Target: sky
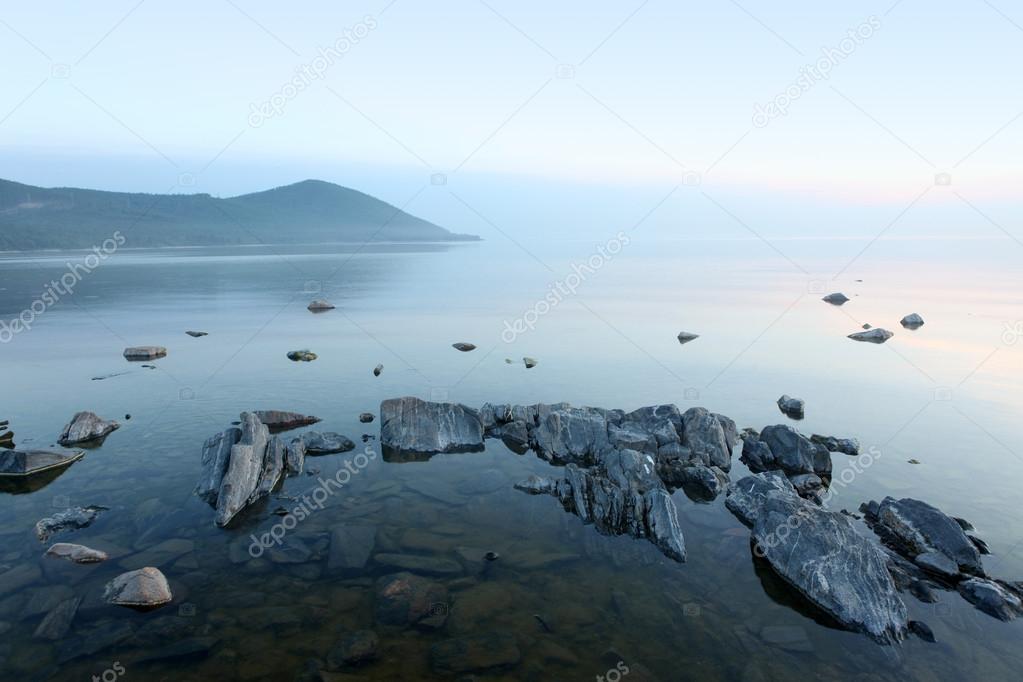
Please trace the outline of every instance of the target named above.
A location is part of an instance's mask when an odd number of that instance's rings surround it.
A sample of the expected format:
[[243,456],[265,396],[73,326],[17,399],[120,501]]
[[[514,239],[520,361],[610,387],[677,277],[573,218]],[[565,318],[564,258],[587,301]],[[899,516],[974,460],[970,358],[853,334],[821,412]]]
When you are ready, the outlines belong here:
[[3,3],[0,16],[0,177],[32,184],[150,192],[206,192],[224,197],[314,177],[361,189],[460,232],[506,222],[528,234],[562,227],[565,234],[586,234],[591,225],[651,220],[661,225],[719,222],[725,234],[875,233],[894,220],[921,234],[943,226],[983,235],[1021,236],[1018,200],[1023,152],[1023,7],[1008,0],[888,0],[841,4],[784,0],[571,0],[556,2],[493,0],[334,2],[110,0],[102,3]]

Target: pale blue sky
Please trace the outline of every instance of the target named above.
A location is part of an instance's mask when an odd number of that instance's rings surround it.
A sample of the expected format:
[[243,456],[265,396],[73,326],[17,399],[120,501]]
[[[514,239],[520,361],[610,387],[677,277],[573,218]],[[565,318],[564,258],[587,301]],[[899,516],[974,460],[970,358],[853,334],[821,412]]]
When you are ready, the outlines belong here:
[[[662,0],[549,2],[497,0],[319,2],[126,0],[97,3],[2,3],[0,16],[0,177],[36,184],[146,191],[200,191],[231,195],[314,176],[363,189],[434,220],[459,222],[466,204],[529,221],[522,194],[502,203],[501,187],[517,187],[532,207],[557,216],[621,209],[621,220],[639,219],[680,183],[671,203],[699,194],[688,216],[721,213],[712,196],[743,220],[758,207],[791,205],[780,222],[798,221],[795,205],[863,207],[878,214],[868,233],[911,205],[948,218],[951,209],[1012,231],[1023,157],[1023,7],[1008,0],[892,0],[840,3],[752,0],[700,2]],[[802,70],[866,22],[873,30],[833,63],[829,78],[802,85],[785,113],[755,127],[753,112],[798,82]],[[333,44],[349,30],[364,34],[275,115],[253,126],[252,107],[279,94],[298,69],[315,69],[317,50]],[[446,186],[429,185],[433,173],[446,174]],[[952,186],[934,185],[938,173],[949,173]]]

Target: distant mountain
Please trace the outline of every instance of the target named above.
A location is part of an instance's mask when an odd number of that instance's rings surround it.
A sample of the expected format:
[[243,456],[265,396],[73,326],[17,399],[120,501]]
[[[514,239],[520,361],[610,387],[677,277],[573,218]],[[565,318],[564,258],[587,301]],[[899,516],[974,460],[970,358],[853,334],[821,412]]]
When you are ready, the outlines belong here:
[[41,188],[0,179],[0,250],[70,249],[89,248],[102,243],[118,230],[125,236],[128,247],[153,247],[199,245],[389,241],[476,241],[476,236],[453,233],[361,192],[323,181],[311,180],[256,193],[227,198],[215,198],[208,194],[166,195],[112,192],[71,188]]

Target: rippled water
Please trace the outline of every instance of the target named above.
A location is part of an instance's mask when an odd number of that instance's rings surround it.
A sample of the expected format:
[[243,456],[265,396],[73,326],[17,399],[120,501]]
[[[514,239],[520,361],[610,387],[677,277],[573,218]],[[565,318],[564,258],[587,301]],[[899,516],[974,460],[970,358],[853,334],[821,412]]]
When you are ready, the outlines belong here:
[[[437,456],[425,462],[389,463],[377,457],[286,536],[309,552],[251,559],[250,541],[280,521],[272,512],[317,487],[317,476],[298,476],[227,531],[213,527],[213,510],[193,496],[202,442],[249,409],[287,409],[320,416],[319,430],[338,430],[360,443],[357,451],[306,460],[328,478],[364,448],[358,436],[377,432],[357,419],[385,398],[407,395],[469,404],[558,402],[630,409],[649,404],[703,405],[753,428],[786,421],[773,402],[784,392],[808,401],[803,431],[856,437],[881,456],[841,490],[831,506],[855,510],[861,501],[886,495],[919,497],[973,523],[994,552],[985,560],[990,574],[1023,578],[1023,540],[1016,503],[1023,470],[1016,426],[1023,401],[1023,266],[1002,241],[879,241],[832,282],[866,242],[784,242],[782,257],[757,241],[636,242],[582,278],[576,293],[544,307],[536,303],[596,252],[594,243],[560,243],[527,253],[507,244],[280,247],[119,252],[0,349],[0,420],[9,419],[19,447],[48,447],[74,412],[88,408],[123,426],[58,478],[34,491],[0,492],[0,660],[5,678],[293,679],[311,658],[322,661],[343,632],[374,628],[380,637],[380,658],[346,679],[446,679],[430,671],[430,645],[454,636],[492,632],[514,636],[522,658],[516,666],[484,673],[487,679],[595,679],[624,661],[631,671],[622,679],[701,680],[845,679],[890,680],[1014,679],[1022,663],[1020,623],[998,623],[949,592],[931,606],[905,596],[911,616],[933,627],[938,644],[912,639],[890,648],[833,627],[751,557],[748,533],[718,501],[702,504],[675,493],[689,556],[687,564],[674,564],[644,540],[602,537],[549,498],[524,495],[511,486],[531,473],[557,472],[532,454],[517,455],[491,440],[485,452]],[[373,582],[389,570],[371,561],[364,573],[336,575],[326,567],[330,531],[341,522],[375,526],[376,550],[455,560],[459,572],[434,578],[450,590],[447,624],[439,633],[376,626]],[[0,255],[0,320],[11,321],[81,254]],[[106,550],[112,559],[94,567],[47,560],[32,528],[37,520],[72,504],[110,507],[92,527],[56,537]],[[101,604],[102,585],[129,566],[156,565],[169,577],[176,600],[160,610],[142,614]],[[84,599],[67,638],[54,644],[31,636],[49,608],[74,594]],[[151,370],[120,358],[125,345],[165,345],[170,353]],[[844,337],[866,322],[897,332],[885,346],[855,343]],[[506,326],[539,310],[533,328],[507,344]],[[340,306],[329,314],[311,315],[304,305],[322,295]],[[319,354],[315,363],[291,363],[284,353],[305,347]],[[897,320],[914,311],[927,321],[919,331],[904,331]],[[818,300],[834,289],[853,298],[840,310]],[[195,655],[169,658],[183,639],[197,646]],[[681,329],[702,335],[683,347],[674,338]],[[479,349],[461,354],[449,345],[472,341]],[[473,559],[480,550],[499,553],[494,563]],[[121,640],[94,652],[80,644]],[[30,578],[13,582],[9,570],[25,570]],[[210,332],[198,340],[183,334],[189,328]],[[732,480],[746,472],[736,458]],[[527,371],[522,356],[540,361]]]

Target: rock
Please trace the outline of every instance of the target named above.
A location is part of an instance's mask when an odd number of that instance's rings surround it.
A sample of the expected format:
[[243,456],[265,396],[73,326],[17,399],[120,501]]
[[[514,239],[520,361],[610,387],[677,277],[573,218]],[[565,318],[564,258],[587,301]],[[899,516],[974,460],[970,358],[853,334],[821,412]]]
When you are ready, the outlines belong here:
[[334,529],[331,534],[330,544],[327,567],[329,572],[357,572],[364,569],[375,546],[376,528],[370,525],[350,524],[345,524]]
[[359,415],[359,419],[361,423],[370,423],[374,421],[375,417],[373,413],[364,412]]
[[514,485],[515,489],[535,495],[543,494],[552,495],[557,494],[558,479],[544,477],[540,477],[536,475],[530,475],[528,478]]
[[850,299],[840,292],[829,294],[822,298],[822,300],[831,304],[835,305],[840,306],[849,301]]
[[116,421],[105,421],[92,412],[84,411],[75,414],[72,419],[64,428],[57,442],[63,446],[68,446],[103,439],[110,433],[120,427]]
[[702,465],[689,466],[673,463],[658,469],[659,475],[667,485],[695,489],[701,498],[709,500],[714,499],[725,490],[729,482],[729,475],[716,467],[709,467]]
[[0,478],[7,477],[21,478],[58,470],[69,466],[83,457],[85,452],[78,450],[69,450],[65,452],[59,452],[35,450],[11,450],[0,450]]
[[384,447],[401,452],[428,454],[446,452],[480,451],[484,447],[482,422],[475,411],[463,405],[448,403],[427,402],[414,397],[384,400],[380,407],[381,421],[381,441]]
[[60,603],[47,613],[34,632],[33,637],[37,639],[56,641],[64,638],[70,629],[82,599],[78,597],[73,597]]
[[382,372],[384,368],[383,364],[378,364],[373,370],[373,375],[379,377]]
[[599,454],[611,447],[608,437],[608,429],[604,414],[600,411],[593,408],[577,408],[565,407],[548,411],[532,432],[530,441],[541,457],[556,464],[574,463],[588,465],[595,463]]
[[201,461],[201,473],[194,493],[210,505],[216,506],[217,501],[224,476],[227,472],[232,449],[240,440],[242,433],[241,429],[232,427],[206,440],[203,446]]
[[317,417],[304,415],[292,412],[273,410],[258,410],[252,412],[260,422],[267,426],[272,431],[281,431],[288,430],[316,423],[322,421]]
[[922,640],[931,643],[935,643],[936,639],[931,628],[921,621],[912,620],[914,621],[909,621],[909,631]]
[[46,556],[65,559],[74,563],[82,564],[97,563],[108,560],[108,554],[99,550],[92,549],[82,545],[66,543],[55,543],[46,551]]
[[307,309],[311,311],[325,311],[334,309],[337,307],[324,299],[316,299],[309,303]]
[[146,361],[164,357],[168,354],[166,348],[157,346],[140,346],[138,347],[130,347],[125,349],[123,354],[126,359],[130,361]]
[[515,666],[521,661],[521,655],[514,636],[505,632],[491,632],[440,641],[430,647],[431,666],[435,673],[446,675],[453,675],[470,672],[479,672]]
[[75,530],[89,527],[101,512],[107,511],[107,507],[95,506],[91,506],[83,508],[79,507],[71,508],[42,519],[36,523],[35,532],[38,539],[43,542],[47,541],[51,536],[58,532],[69,529]]
[[940,552],[934,551],[930,551],[917,555],[914,559],[914,563],[925,570],[938,575],[947,579],[955,579],[959,574],[959,569],[956,563],[951,558]]
[[790,476],[790,481],[797,492],[800,496],[808,498],[815,495],[825,488],[825,484],[817,474],[811,473],[807,473]]
[[781,412],[794,419],[800,420],[804,418],[804,403],[803,399],[793,398],[787,395],[783,395],[776,401]]
[[301,437],[305,447],[306,454],[311,456],[316,455],[333,454],[347,452],[352,450],[356,447],[354,442],[345,436],[332,432],[318,432],[313,431],[303,434]]
[[836,438],[836,437],[813,434],[810,438],[811,442],[819,445],[823,445],[829,452],[837,452],[857,457],[860,453],[860,445],[857,439],[849,438]]
[[678,334],[677,338],[680,344],[685,344],[699,338],[699,335],[683,331]]
[[775,425],[766,427],[761,432],[759,441],[767,446],[754,445],[755,441],[748,439],[744,441],[743,460],[752,471],[757,472],[779,469],[790,475],[814,473],[824,477],[831,477],[832,465],[829,451],[823,446],[815,444],[788,425]]
[[914,313],[904,317],[899,323],[905,328],[913,330],[918,328],[924,325],[924,321],[920,315]]
[[458,350],[464,352],[468,352],[476,349],[475,345],[471,343],[462,342],[458,342],[451,345]]
[[529,448],[529,430],[527,425],[524,421],[519,420],[508,423],[498,428],[502,442],[511,450],[520,454],[524,453]]
[[884,553],[856,530],[849,518],[842,514],[825,510],[799,497],[788,480],[777,474],[757,474],[743,479],[730,486],[725,505],[743,522],[752,524],[752,534],[757,553],[767,561],[778,575],[804,596],[847,628],[865,633],[883,644],[902,640],[908,628],[906,607],[897,593]]
[[723,423],[720,418],[701,407],[693,407],[681,415],[682,430],[680,443],[689,449],[693,456],[698,462],[707,466],[716,466],[723,471],[730,471],[732,448],[734,444],[734,424],[729,420]]
[[529,357],[524,357],[523,360],[525,367],[528,369],[534,368],[538,363],[536,359]]
[[57,653],[57,663],[62,664],[79,658],[91,656],[123,642],[133,635],[134,629],[130,623],[124,621],[116,622],[106,621],[68,639],[60,644]]
[[317,354],[307,349],[290,351],[286,354],[288,359],[297,362],[299,361],[304,362],[310,362],[317,359]]
[[868,330],[872,328],[872,325],[868,323],[864,323],[861,328],[865,330]]
[[848,338],[859,341],[880,344],[885,342],[895,335],[891,332],[881,328],[874,328],[869,330],[858,332],[848,335]]
[[375,617],[377,622],[384,625],[405,626],[417,626],[435,629],[442,627],[448,616],[448,591],[444,586],[429,579],[405,572],[384,576],[378,580],[376,587]]
[[[912,560],[929,553],[937,553],[946,556],[959,572],[979,576],[985,576],[979,552],[956,521],[931,505],[911,498],[895,499],[887,496],[879,505],[873,519],[868,518],[874,531],[888,544],[901,554]],[[929,568],[940,569],[948,564],[943,564],[933,557],[925,559]]]
[[286,447],[284,464],[287,477],[296,476],[303,472],[306,450],[305,441],[301,437],[293,439]]
[[460,575],[463,571],[462,566],[456,561],[439,557],[409,554],[381,553],[373,556],[374,562],[386,569],[398,571],[408,571],[418,575],[441,576]]
[[958,590],[962,596],[980,610],[1002,621],[1011,621],[1023,614],[1023,603],[1017,590],[1011,590],[1006,584],[980,578],[970,578],[959,583]]
[[359,630],[344,636],[336,643],[327,656],[327,670],[337,671],[349,666],[358,666],[378,658],[379,639],[376,633],[370,630]]
[[165,577],[158,569],[151,567],[145,567],[140,569],[121,574],[107,584],[104,591],[104,600],[111,604],[132,607],[154,608],[169,603],[172,599],[172,593]]
[[208,335],[208,332],[198,331],[186,331],[185,333],[190,336],[194,338],[198,338],[203,337]]
[[217,497],[215,523],[221,527],[226,526],[250,501],[263,474],[265,456],[269,439],[269,429],[260,421],[255,413],[241,413],[241,435],[239,441],[232,446],[227,469],[223,477]]

